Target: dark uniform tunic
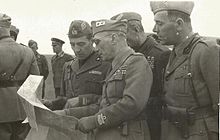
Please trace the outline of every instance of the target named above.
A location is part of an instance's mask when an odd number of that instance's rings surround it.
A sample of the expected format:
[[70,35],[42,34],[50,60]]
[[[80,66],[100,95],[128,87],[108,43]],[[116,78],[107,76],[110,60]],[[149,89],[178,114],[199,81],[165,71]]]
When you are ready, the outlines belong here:
[[63,67],[64,63],[72,59],[73,57],[70,55],[63,52],[59,55],[55,55],[53,56],[51,61],[53,74],[53,80],[55,91],[55,93],[56,97],[60,95],[61,78],[62,77]]
[[76,108],[76,107],[70,111],[67,111],[67,115],[75,116],[76,117],[80,118],[84,116],[89,116],[90,112],[96,113],[98,108],[97,104],[99,99],[100,99],[102,92],[102,86],[108,70],[110,66],[110,63],[102,60],[99,55],[98,52],[93,52],[86,60],[82,60],[85,62],[83,62],[76,58],[75,59],[65,63],[64,66],[63,74],[61,82],[61,94],[58,100],[53,101],[53,105],[52,109],[55,110],[59,109],[63,109],[64,105],[66,104],[65,108],[70,108],[71,106],[67,105],[68,104],[67,100],[75,97],[79,97],[79,104],[77,107],[85,106],[81,108]]
[[152,140],[160,140],[161,126],[161,109],[162,101],[161,103],[162,88],[163,74],[169,59],[170,51],[169,49],[165,47],[158,44],[155,40],[155,39],[150,36],[148,36],[143,44],[136,50],[134,51],[138,52],[143,53],[149,64],[152,70],[153,74],[153,84],[151,88],[150,97],[148,100],[147,109],[147,118]]
[[144,108],[146,105],[148,98],[150,94],[150,90],[152,83],[152,73],[150,67],[147,62],[145,58],[142,54],[135,53],[132,49],[128,48],[120,52],[114,59],[112,63],[112,70],[107,77],[104,85],[101,103],[99,112],[95,115],[98,119],[99,126],[97,130],[96,128],[95,136],[97,140],[114,140],[119,140],[123,139],[136,140],[136,139],[140,140],[149,139],[149,132],[145,118],[142,116]]
[[[106,76],[108,70],[110,66],[110,63],[102,60],[99,55],[98,52],[93,52],[84,62],[80,68],[80,63],[79,59],[76,58],[76,59],[69,62],[65,63],[64,67],[64,71],[62,81],[61,92],[61,96],[65,96],[68,99],[76,97],[79,97],[79,107],[82,106],[87,106],[92,109],[87,112],[83,110],[79,111],[81,112],[76,113],[76,111],[69,111],[73,113],[68,113],[68,115],[72,115],[76,117],[80,117],[92,115],[89,112],[93,112],[93,109],[89,107],[89,105],[93,105],[91,106],[94,107],[94,112],[95,114],[98,110],[98,106],[93,104],[97,104],[99,99],[100,99],[102,92],[102,90],[103,82]],[[83,108],[86,110],[88,109]]]
[[[218,120],[217,116],[218,108],[217,106],[219,97],[219,57],[218,53],[219,51],[216,42],[205,42],[196,34],[192,36],[175,48],[173,50],[166,71],[164,88],[165,90],[165,99],[167,111],[167,117],[165,118],[170,121],[163,121],[162,126],[162,139],[167,140],[207,140],[218,139]],[[188,122],[184,123],[184,122],[188,117]]]
[[45,92],[45,80],[47,79],[49,72],[48,67],[48,63],[45,56],[44,55],[40,55],[37,51],[35,54],[35,55],[37,62],[38,67],[40,72],[40,75],[44,77],[43,85],[42,90],[42,98],[44,98]]
[[[28,131],[24,132],[25,128],[24,124],[20,124],[26,117],[22,104],[17,93],[17,91],[29,74],[34,74],[38,75],[39,71],[37,65],[34,55],[31,49],[18,44],[14,40],[9,37],[5,37],[0,39],[0,113],[0,140],[19,140],[24,139]],[[14,80],[9,80],[9,76],[14,72]],[[17,69],[16,71],[16,67],[18,67]]]

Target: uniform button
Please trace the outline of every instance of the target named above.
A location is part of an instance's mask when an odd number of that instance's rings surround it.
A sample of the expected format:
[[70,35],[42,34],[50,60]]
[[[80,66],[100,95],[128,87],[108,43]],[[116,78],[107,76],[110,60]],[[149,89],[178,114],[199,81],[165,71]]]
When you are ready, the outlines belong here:
[[201,134],[203,134],[203,131],[201,130],[198,132]]
[[76,79],[79,79],[79,76],[77,74]]

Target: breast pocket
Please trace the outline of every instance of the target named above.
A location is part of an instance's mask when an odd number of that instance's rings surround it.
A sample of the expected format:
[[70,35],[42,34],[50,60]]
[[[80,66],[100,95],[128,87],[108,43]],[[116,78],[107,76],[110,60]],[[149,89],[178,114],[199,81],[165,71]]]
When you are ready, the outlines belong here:
[[107,84],[108,89],[107,87],[107,92],[109,97],[121,97],[123,96],[123,92],[125,85],[125,75],[124,75],[120,73],[116,74],[114,74],[112,78],[108,81],[108,86]]
[[185,66],[182,67],[176,70],[174,79],[174,83],[173,88],[174,86],[174,93],[175,93],[179,96],[190,96],[190,85],[189,85],[190,83],[191,73],[189,73],[188,68]]
[[85,88],[87,95],[88,93],[90,94],[94,94],[101,95],[102,93],[102,91],[103,81],[101,76],[93,76],[92,78],[88,78],[85,82],[86,86],[85,84],[86,88]]

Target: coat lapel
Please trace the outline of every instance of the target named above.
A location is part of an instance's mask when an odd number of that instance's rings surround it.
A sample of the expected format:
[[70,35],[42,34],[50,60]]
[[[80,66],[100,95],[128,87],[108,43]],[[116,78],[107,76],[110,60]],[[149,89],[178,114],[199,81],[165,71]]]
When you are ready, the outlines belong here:
[[77,59],[76,58],[72,64],[71,63],[71,68],[74,73],[78,72],[79,70],[79,60]]
[[[195,34],[193,35],[184,42],[179,46],[177,46],[183,48],[181,54],[177,54],[180,56],[176,56],[178,57],[174,59],[178,59],[174,61],[176,62],[170,62],[173,60],[169,60],[169,65],[168,63],[166,74],[165,76],[167,77],[173,73],[176,69],[188,59],[189,55],[189,53],[186,53],[185,55],[184,50],[190,48],[191,50],[191,47],[195,42],[196,41],[198,40],[194,38],[196,37],[194,36],[197,36],[197,34]],[[172,53],[174,53],[173,51]]]
[[187,60],[188,56],[189,55],[183,55],[177,59],[175,63],[172,63],[172,64],[168,66],[166,74],[166,76],[168,76],[173,73],[176,69],[177,68],[183,63]]

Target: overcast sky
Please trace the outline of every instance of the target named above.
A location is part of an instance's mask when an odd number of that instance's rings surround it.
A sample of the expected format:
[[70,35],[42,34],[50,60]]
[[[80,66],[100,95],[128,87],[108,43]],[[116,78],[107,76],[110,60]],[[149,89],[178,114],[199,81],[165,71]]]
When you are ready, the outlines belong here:
[[[12,24],[18,27],[20,31],[17,42],[27,44],[28,40],[31,39],[38,41],[39,52],[45,54],[52,54],[51,40],[50,42],[51,37],[57,37],[64,40],[66,42],[63,48],[66,53],[74,54],[70,47],[69,42],[67,35],[68,29],[71,21],[79,19],[84,20],[90,23],[93,20],[104,19],[108,19],[113,16],[121,12],[130,11],[138,12],[142,16],[143,20],[143,24],[146,32],[151,32],[154,25],[153,16],[149,6],[149,0],[0,0],[0,12],[9,15],[12,19]],[[193,30],[201,35],[210,36],[216,36],[220,37],[220,0],[195,0],[195,6],[191,16],[192,20]]]

